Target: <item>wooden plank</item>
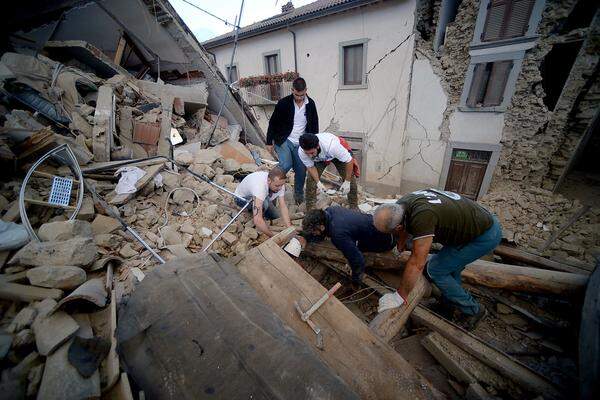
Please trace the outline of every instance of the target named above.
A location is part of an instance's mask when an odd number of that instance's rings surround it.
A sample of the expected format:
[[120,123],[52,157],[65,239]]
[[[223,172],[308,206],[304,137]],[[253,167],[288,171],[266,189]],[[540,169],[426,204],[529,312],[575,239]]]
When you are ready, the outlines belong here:
[[113,60],[115,64],[120,65],[126,46],[127,42],[123,35],[121,36],[118,42],[117,48],[115,53],[114,60]]
[[503,377],[491,368],[480,361],[475,357],[460,348],[436,332],[431,332],[420,342],[448,372],[461,382],[468,383],[477,381],[493,387],[501,392],[509,393],[511,398],[522,398],[526,397],[521,388],[509,380]]
[[39,301],[50,298],[58,301],[63,295],[63,291],[58,289],[50,289],[32,286],[13,283],[0,282],[0,299],[15,300],[27,302]]
[[460,382],[467,383],[472,383],[477,381],[468,371],[464,369],[456,362],[454,357],[448,351],[440,342],[440,338],[443,339],[436,331],[426,336],[421,342],[422,344],[443,367],[455,378]]
[[153,165],[145,169],[146,173],[141,179],[139,179],[135,186],[136,186],[137,191],[133,193],[123,194],[117,194],[113,191],[113,196],[108,203],[115,205],[121,205],[126,203],[133,198],[134,198],[141,188],[142,188],[146,185],[163,169],[164,165],[163,163],[157,165]]
[[[347,308],[337,298],[331,298],[310,317],[321,330],[324,341],[324,350],[317,352],[326,364],[331,368],[364,399],[412,399],[435,398],[441,396],[422,376],[386,343],[375,335]],[[317,349],[315,334],[309,326],[300,319],[294,305],[295,300],[304,308],[322,296],[327,290],[298,265],[273,241],[269,240],[248,252],[238,265],[240,271],[266,304],[300,336]]]
[[423,297],[429,296],[431,292],[431,286],[427,280],[421,275],[417,281],[413,289],[408,296],[406,305],[379,313],[369,324],[369,328],[386,342],[388,342],[401,331],[411,313]]
[[109,330],[111,345],[108,355],[102,363],[102,369],[103,377],[102,382],[106,384],[102,387],[102,392],[109,390],[114,386],[119,378],[120,372],[119,357],[117,351],[117,340],[116,336],[117,322],[117,298],[114,288],[111,292],[111,298],[109,320]]
[[411,316],[413,320],[419,324],[439,333],[451,342],[508,378],[522,386],[525,390],[542,396],[546,399],[558,399],[564,397],[556,387],[548,380],[517,361],[506,354],[490,346],[475,336],[453,324],[437,316],[422,306],[416,307]]
[[562,263],[546,258],[533,253],[527,252],[520,249],[504,245],[499,245],[494,251],[494,253],[504,258],[507,258],[516,261],[525,263],[536,267],[553,270],[567,272],[583,274],[590,274],[590,270],[594,270],[592,266],[586,269]]
[[572,225],[580,218],[591,209],[591,205],[584,205],[574,214],[561,226],[555,231],[552,235],[542,246],[540,250],[542,253],[546,251],[555,240],[567,229]]
[[600,343],[598,335],[600,328],[600,259],[592,275],[587,289],[582,310],[579,340],[579,360],[580,382],[580,393],[581,399],[588,400],[596,399],[600,398],[600,381],[598,378],[600,375]]
[[292,237],[296,236],[296,228],[294,227],[289,227],[278,233],[269,239],[279,246],[281,246],[285,245],[289,242]]
[[68,210],[72,211],[76,209],[76,207],[72,206],[66,206],[48,203],[49,202],[34,199],[26,198],[24,198],[24,202],[26,203],[53,208]]

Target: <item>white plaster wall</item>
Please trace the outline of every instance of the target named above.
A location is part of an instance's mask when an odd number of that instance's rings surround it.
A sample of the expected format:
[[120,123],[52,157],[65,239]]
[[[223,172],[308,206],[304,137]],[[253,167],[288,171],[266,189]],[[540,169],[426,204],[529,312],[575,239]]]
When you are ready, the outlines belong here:
[[469,112],[455,111],[450,117],[450,129],[451,133],[450,138],[451,141],[470,142],[492,144],[499,144],[502,137],[502,131],[504,123],[504,113],[478,112]]
[[[297,46],[298,72],[307,80],[309,95],[316,101],[320,123],[320,130],[359,132],[366,133],[365,152],[367,158],[366,179],[367,183],[399,186],[402,175],[404,133],[414,43],[413,34],[415,0],[401,1],[388,1],[290,27],[296,32]],[[264,74],[263,53],[280,49],[282,71],[293,70],[294,64],[292,35],[286,29],[239,41],[235,60],[240,77]],[[368,38],[366,71],[375,67],[368,75],[368,89],[339,90],[339,42]],[[208,50],[216,56],[217,64],[224,73],[231,56],[231,44]],[[392,53],[389,52],[404,41],[405,42]]]
[[410,101],[408,116],[406,124],[406,144],[404,152],[404,164],[402,177],[403,189],[412,190],[424,187],[437,186],[443,165],[446,142],[441,140],[441,133],[440,129],[443,119],[443,115],[447,105],[447,97],[441,85],[439,77],[435,75],[428,59],[415,59],[413,64]]

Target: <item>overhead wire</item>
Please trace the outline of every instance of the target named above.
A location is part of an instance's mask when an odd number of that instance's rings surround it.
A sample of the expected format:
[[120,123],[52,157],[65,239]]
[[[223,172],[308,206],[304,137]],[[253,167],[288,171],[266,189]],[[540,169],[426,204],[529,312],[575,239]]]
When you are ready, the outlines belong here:
[[221,21],[225,23],[225,25],[231,26],[237,29],[241,28],[240,27],[239,24],[241,20],[241,18],[237,18],[235,23],[233,24],[229,23],[227,20],[220,17],[206,10],[201,7],[186,0],[180,0],[187,4],[203,12],[208,15]]

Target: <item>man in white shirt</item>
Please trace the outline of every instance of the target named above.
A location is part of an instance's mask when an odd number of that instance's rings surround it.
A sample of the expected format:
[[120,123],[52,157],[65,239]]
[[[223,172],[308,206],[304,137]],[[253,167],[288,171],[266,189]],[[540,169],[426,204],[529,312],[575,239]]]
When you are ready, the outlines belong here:
[[286,173],[293,168],[294,172],[294,195],[296,203],[300,205],[304,200],[304,188],[306,169],[298,157],[299,137],[305,133],[318,133],[318,116],[315,103],[307,94],[306,82],[303,78],[299,77],[292,82],[292,94],[279,100],[269,120],[266,142],[267,142],[267,149],[271,152],[275,151],[279,161],[279,165]]
[[317,188],[320,192],[326,190],[324,186],[320,181],[320,176],[329,163],[333,163],[336,167],[339,173],[344,179],[340,189],[342,193],[348,195],[348,203],[351,208],[357,208],[358,201],[356,180],[354,174],[354,164],[352,155],[341,143],[337,136],[327,132],[315,134],[305,134],[301,136],[299,141],[300,147],[298,151],[300,159],[308,170],[309,178],[306,184],[306,202],[307,211],[314,208],[316,201],[316,194]]
[[[292,226],[289,216],[289,212],[284,197],[285,192],[286,174],[280,167],[275,167],[269,171],[257,171],[246,176],[240,183],[235,190],[235,194],[253,202],[251,209],[253,216],[253,220],[257,230],[270,237],[275,235],[269,228],[264,219],[272,220],[282,217],[286,227]],[[240,200],[236,198],[236,202],[240,207],[245,204]],[[277,199],[278,211],[274,204]]]

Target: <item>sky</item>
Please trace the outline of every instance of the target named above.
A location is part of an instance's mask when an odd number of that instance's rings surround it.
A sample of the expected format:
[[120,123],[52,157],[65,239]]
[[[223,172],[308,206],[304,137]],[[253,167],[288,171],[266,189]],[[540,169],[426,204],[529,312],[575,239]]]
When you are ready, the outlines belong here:
[[[233,27],[222,22],[210,16],[188,4],[182,0],[169,0],[172,5],[184,21],[200,42],[202,42],[211,38],[231,31]],[[281,13],[281,6],[289,1],[287,0],[245,0],[244,7],[242,14],[241,26],[243,27],[275,15]],[[241,0],[186,0],[233,24],[240,9]],[[296,8],[314,1],[315,0],[293,0],[293,3]]]

